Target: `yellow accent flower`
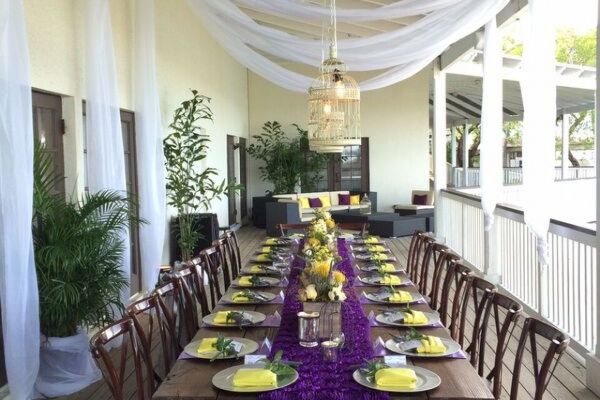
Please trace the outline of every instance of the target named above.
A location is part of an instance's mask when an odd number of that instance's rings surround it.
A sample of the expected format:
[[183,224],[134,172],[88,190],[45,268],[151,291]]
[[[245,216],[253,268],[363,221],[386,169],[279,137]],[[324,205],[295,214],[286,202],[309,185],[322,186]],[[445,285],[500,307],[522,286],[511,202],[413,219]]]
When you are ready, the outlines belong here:
[[326,225],[328,229],[333,229],[335,226],[335,221],[331,219],[327,219],[326,221]]
[[316,262],[313,266],[313,270],[315,274],[319,275],[325,278],[329,275],[330,266],[330,262],[328,261],[319,261],[321,262]]
[[310,238],[309,240],[308,238],[308,243],[311,247],[315,247],[315,248],[319,246],[320,245],[320,241],[318,239],[314,238]]
[[346,280],[346,278],[344,274],[340,271],[337,270],[333,272],[333,277],[334,281],[338,284],[343,284]]

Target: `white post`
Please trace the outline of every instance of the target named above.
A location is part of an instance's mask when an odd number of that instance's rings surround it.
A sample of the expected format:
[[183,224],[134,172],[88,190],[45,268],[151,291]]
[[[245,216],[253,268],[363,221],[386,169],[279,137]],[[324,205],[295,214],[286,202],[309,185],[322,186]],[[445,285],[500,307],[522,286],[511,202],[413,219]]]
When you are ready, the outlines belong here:
[[443,232],[443,217],[441,207],[441,190],[447,187],[447,169],[446,151],[446,73],[441,70],[437,61],[434,65],[434,110],[433,133],[433,150],[434,172],[435,212],[435,228],[436,236],[441,236]]
[[452,186],[457,186],[456,183],[455,174],[455,170],[457,166],[457,149],[456,132],[456,128],[452,126],[451,131],[451,172],[450,177],[451,175],[451,181],[449,184]]
[[[593,333],[596,343],[595,353],[589,353],[586,362],[586,385],[594,392],[600,396],[600,344],[598,339],[598,335],[600,331],[600,318],[597,314],[595,330]],[[600,214],[600,186],[596,178],[596,213],[597,219]],[[600,258],[598,255],[598,249],[600,249],[600,235],[596,228],[596,269],[600,268]],[[596,145],[596,176],[600,178],[600,146]],[[598,8],[598,18],[597,41],[600,42],[600,2]],[[600,72],[597,68],[596,72],[597,82],[597,93],[600,93]],[[596,296],[596,312],[600,314],[600,296]],[[600,286],[600,274],[596,274],[596,280],[595,285],[597,291]],[[597,101],[595,107],[596,115],[600,115],[600,102]],[[597,123],[595,127],[596,139],[596,144],[598,139],[598,130]],[[600,65],[600,53],[597,53],[597,65]]]
[[465,120],[463,133],[462,137],[463,153],[463,186],[469,186],[468,172],[469,166],[469,142],[468,138],[470,129],[470,125],[467,120]]
[[562,120],[561,124],[562,128],[562,149],[561,166],[562,172],[561,176],[563,180],[568,179],[569,177],[569,149],[570,145],[569,140],[569,130],[570,126],[569,121],[569,115],[562,113]]

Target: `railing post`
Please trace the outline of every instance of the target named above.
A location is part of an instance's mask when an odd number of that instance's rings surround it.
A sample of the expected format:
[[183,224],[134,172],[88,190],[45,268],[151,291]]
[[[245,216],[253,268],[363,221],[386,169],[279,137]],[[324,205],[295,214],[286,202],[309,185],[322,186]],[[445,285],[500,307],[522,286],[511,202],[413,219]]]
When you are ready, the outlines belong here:
[[496,215],[496,221],[488,232],[484,228],[484,274],[489,281],[495,284],[501,284],[501,275],[499,258],[499,234],[498,219]]
[[469,141],[468,139],[470,126],[467,120],[465,121],[462,138],[461,137],[463,149],[463,179],[462,186],[466,187],[469,186],[469,178],[468,174],[469,166],[469,147],[468,149]]
[[570,147],[569,138],[569,118],[568,114],[562,113],[562,121],[561,125],[562,129],[562,152],[561,167],[562,173],[561,172],[562,180],[569,179],[568,175],[569,171],[568,167],[569,157],[568,159],[569,153],[569,145]]

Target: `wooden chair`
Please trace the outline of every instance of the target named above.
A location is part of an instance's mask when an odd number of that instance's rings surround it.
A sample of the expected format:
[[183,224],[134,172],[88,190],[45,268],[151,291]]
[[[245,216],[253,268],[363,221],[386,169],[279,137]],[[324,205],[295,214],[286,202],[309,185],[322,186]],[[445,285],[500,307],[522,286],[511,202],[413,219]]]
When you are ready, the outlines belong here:
[[224,233],[224,236],[228,244],[230,252],[232,259],[232,266],[233,274],[232,279],[237,278],[242,267],[241,258],[241,254],[237,237],[235,231],[229,231],[229,230]]
[[[198,313],[198,305],[197,298],[195,294],[195,287],[194,278],[195,270],[194,266],[190,265],[178,271],[177,275],[180,285],[182,300],[184,308],[185,321],[186,337],[191,340],[195,335],[199,328]],[[201,314],[207,311],[201,310]]]
[[369,224],[367,223],[340,223],[338,224],[337,224],[339,229],[341,230],[352,231],[356,231],[360,232],[360,235],[363,236],[367,233],[369,228]]
[[[426,285],[426,282],[422,284],[421,282],[421,278],[424,273],[422,269],[429,269],[430,263],[432,256],[433,248],[435,244],[435,239],[425,234],[421,234],[419,237],[420,242],[416,244],[415,254],[409,272],[408,270],[410,279],[417,287],[421,287],[422,285]],[[425,291],[420,293],[426,293]]]
[[176,332],[176,342],[178,347],[178,351],[181,352],[184,346],[193,338],[195,331],[193,325],[189,326],[193,317],[189,316],[191,311],[185,303],[183,291],[181,287],[181,280],[177,278],[173,278],[168,282],[155,289],[164,318],[171,331]]
[[[482,278],[478,277],[473,277],[470,287],[470,290],[466,291],[464,297],[462,305],[463,309],[461,315],[458,339],[459,344],[464,348],[464,343],[466,334],[467,316],[469,312],[469,308],[472,306],[475,317],[473,324],[470,342],[466,350],[470,357],[471,364],[476,367],[480,349],[480,338],[482,329],[486,328],[483,324],[485,314],[488,309],[488,305],[493,299],[493,297],[497,290],[496,286]],[[482,352],[486,349],[481,349]]]
[[[176,337],[176,333],[172,326],[164,317],[157,295],[156,294],[137,301],[127,307],[126,312],[132,319],[142,348],[142,354],[145,362],[153,367],[155,379],[160,383],[174,364],[177,352]],[[152,348],[153,336],[156,331],[159,333],[161,342],[164,373],[160,374],[152,359]]]
[[223,271],[224,293],[231,284],[231,281],[235,278],[233,277],[234,273],[232,263],[232,256],[230,252],[229,246],[225,238],[221,238],[213,241],[212,246],[217,249],[218,258],[220,265],[220,269]]
[[[552,378],[555,369],[562,355],[567,348],[570,340],[568,336],[553,326],[542,321],[532,318],[527,318],[524,323],[516,353],[511,386],[510,400],[518,400],[518,393],[521,367],[523,363],[523,359],[527,342],[529,341],[531,355],[532,367],[535,380],[535,387],[534,400],[542,400],[548,384]],[[548,346],[546,353],[541,360],[538,357],[538,338],[546,339]],[[499,370],[502,366],[501,360],[496,362],[495,369]]]
[[207,290],[204,283],[208,281],[208,270],[201,260],[200,258],[194,258],[184,270],[188,270],[192,273],[185,272],[183,275],[187,285],[191,290],[191,292],[195,298],[196,302],[200,305],[200,315],[203,317],[207,315],[211,312],[208,302]]
[[[147,363],[145,369],[143,365],[141,353],[136,337],[133,319],[126,317],[104,328],[93,336],[90,341],[91,352],[102,370],[104,378],[113,396],[117,400],[129,400],[130,397],[125,395],[125,382],[130,372],[128,367],[129,349],[131,349],[132,360],[135,375],[136,391],[136,398],[139,400],[146,400],[150,398],[156,386],[154,379],[154,372],[151,365]],[[111,342],[119,340],[123,340],[120,347],[120,357],[112,357],[107,346]],[[146,375],[146,384],[144,384],[144,375]]]
[[[518,302],[507,296],[497,292],[487,304],[481,324],[481,328],[477,342],[477,349],[471,349],[471,364],[476,367],[479,375],[486,378],[492,385],[495,398],[500,398],[502,387],[502,365],[505,353],[507,349],[518,321],[523,311],[522,305]],[[496,338],[496,344],[494,358],[495,359],[494,366],[487,374],[484,371],[486,346],[490,329],[490,318],[493,318]]]
[[276,225],[276,228],[279,229],[281,237],[282,236],[286,236],[289,230],[290,231],[297,231],[301,230],[302,231],[306,230],[309,225],[308,223],[299,223],[295,224],[280,224]]
[[420,247],[422,243],[422,239],[421,237],[424,233],[423,231],[417,230],[412,235],[408,253],[407,258],[406,268],[407,272],[410,272],[414,266],[415,263],[414,260],[417,254],[420,250]]
[[[460,260],[460,256],[452,252],[447,246],[440,244],[433,244],[432,255],[434,262],[431,284],[431,290],[428,296],[431,309],[437,309],[440,305],[441,292],[442,284],[451,264]],[[426,284],[428,281],[427,269],[424,269],[421,279],[423,290],[421,293],[427,293],[426,288],[427,290]]]
[[[460,314],[462,302],[464,298],[464,293],[469,290],[470,285],[472,278],[472,270],[459,262],[454,261],[449,264],[443,281],[440,300],[440,305],[438,309],[442,323],[450,330],[451,335],[455,340],[458,335],[458,328],[460,325]],[[451,296],[452,298],[452,309],[449,308]]]
[[226,288],[221,288],[221,284],[219,279],[222,262],[222,255],[218,247],[212,246],[200,252],[200,259],[205,268],[208,273],[208,277],[211,305],[211,309],[214,308],[222,296]]

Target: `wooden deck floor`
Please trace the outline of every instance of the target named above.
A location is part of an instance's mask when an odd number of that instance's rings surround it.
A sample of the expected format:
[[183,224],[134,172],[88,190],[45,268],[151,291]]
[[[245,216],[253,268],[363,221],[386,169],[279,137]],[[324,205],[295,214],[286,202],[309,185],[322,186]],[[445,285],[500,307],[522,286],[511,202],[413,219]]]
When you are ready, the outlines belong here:
[[[567,353],[562,358],[555,372],[555,377],[551,380],[544,399],[568,400],[583,399],[600,399],[585,386],[585,367],[575,358]],[[257,245],[265,236],[265,231],[248,227],[244,227],[238,232],[243,263],[245,263]],[[69,400],[107,400],[112,398],[107,386],[102,380],[77,393],[60,399]],[[508,400],[508,396],[516,346],[516,338],[520,333],[520,326],[514,331],[514,337],[505,356],[504,376],[503,383],[504,389],[502,398]],[[519,399],[532,399],[533,377],[531,366],[529,362],[522,371],[521,386],[519,393]],[[391,250],[401,262],[405,262],[410,238],[389,239]],[[126,380],[127,392],[130,399],[135,399],[135,379],[133,375],[133,371],[129,368],[130,374]],[[495,339],[492,334],[488,341],[489,347],[486,356],[486,367],[492,365],[494,351]],[[472,321],[475,315],[471,309],[471,315],[467,317],[467,321]],[[159,353],[158,340],[154,344],[155,353]],[[116,357],[118,349],[114,351]]]

